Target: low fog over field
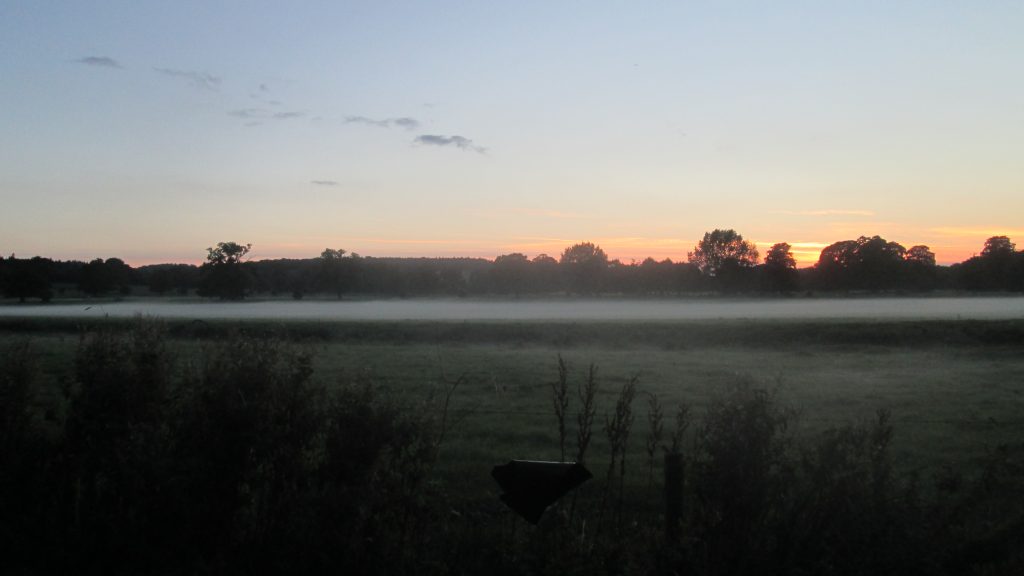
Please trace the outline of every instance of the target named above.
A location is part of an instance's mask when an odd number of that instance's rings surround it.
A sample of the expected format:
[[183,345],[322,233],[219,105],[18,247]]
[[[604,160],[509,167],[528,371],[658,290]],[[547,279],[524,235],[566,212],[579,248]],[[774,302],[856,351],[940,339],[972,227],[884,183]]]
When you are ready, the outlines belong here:
[[729,319],[999,319],[1024,318],[1024,297],[988,297],[984,298],[881,298],[847,299],[733,300],[543,300],[509,301],[499,300],[433,299],[301,302],[287,301],[219,303],[119,302],[100,304],[9,306],[0,307],[0,317],[126,317],[141,315],[168,318],[224,319],[367,320],[403,320],[458,321],[481,320],[540,321],[544,320],[581,321],[633,320],[650,321]]

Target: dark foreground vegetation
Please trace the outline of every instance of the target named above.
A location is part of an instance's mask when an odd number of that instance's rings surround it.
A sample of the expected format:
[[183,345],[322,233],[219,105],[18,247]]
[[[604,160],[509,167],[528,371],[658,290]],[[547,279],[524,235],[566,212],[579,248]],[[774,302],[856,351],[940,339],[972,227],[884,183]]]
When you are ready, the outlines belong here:
[[789,244],[779,243],[769,249],[762,260],[755,246],[731,229],[708,232],[684,261],[646,259],[632,264],[609,259],[599,246],[586,242],[567,247],[558,259],[542,253],[531,259],[520,253],[505,254],[491,260],[468,258],[366,258],[338,249],[325,249],[318,258],[248,261],[251,246],[226,241],[208,249],[204,265],[162,264],[132,268],[118,258],[96,259],[90,262],[56,261],[40,257],[28,259],[0,258],[0,290],[7,299],[48,301],[52,298],[122,296],[131,294],[168,295],[192,295],[229,300],[261,295],[301,298],[311,295],[343,299],[346,295],[381,296],[426,296],[590,294],[653,295],[702,294],[788,294],[808,292],[915,293],[942,290],[981,292],[1024,292],[1024,254],[1005,236],[988,238],[979,255],[952,266],[939,266],[928,246],[905,247],[877,236],[837,242],[823,249],[816,265],[798,270]]
[[[596,477],[549,510],[537,526],[526,524],[497,501],[495,486],[485,495],[464,488],[467,473],[481,486],[494,462],[446,449],[461,423],[452,403],[468,384],[465,375],[445,375],[431,393],[397,394],[354,366],[340,382],[326,382],[312,353],[316,341],[373,338],[393,343],[465,337],[413,327],[400,339],[396,327],[308,327],[286,332],[260,325],[169,325],[141,320],[97,323],[74,330],[74,353],[66,358],[32,342],[33,331],[21,323],[4,327],[22,332],[6,339],[0,362],[0,572],[15,574],[365,573],[372,574],[1020,574],[1024,567],[1024,447],[1021,439],[978,454],[974,461],[921,474],[903,471],[889,449],[900,430],[887,410],[803,438],[793,432],[801,418],[771,391],[741,376],[698,410],[686,402],[669,404],[631,378],[611,386],[595,376],[597,370],[553,362],[543,391],[551,430],[535,439],[547,452],[584,462]],[[964,341],[1020,348],[1020,323],[950,323],[891,330],[894,341],[920,334],[928,342]],[[676,453],[682,459],[681,507],[666,505],[662,458]],[[513,325],[478,328],[509,342],[536,338]],[[834,346],[858,342],[857,329],[848,325],[823,332]],[[570,326],[564,346],[586,337],[587,329]],[[70,329],[62,320],[47,330]]]

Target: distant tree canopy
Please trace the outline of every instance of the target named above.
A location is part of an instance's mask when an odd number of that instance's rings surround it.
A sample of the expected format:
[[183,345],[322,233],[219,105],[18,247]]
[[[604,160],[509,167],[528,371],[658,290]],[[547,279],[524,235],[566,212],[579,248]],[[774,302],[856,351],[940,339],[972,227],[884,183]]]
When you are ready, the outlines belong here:
[[609,263],[607,255],[599,246],[589,242],[582,242],[564,249],[559,262],[562,267],[566,277],[568,290],[575,293],[591,293],[600,291],[602,287],[602,282],[607,272]]
[[320,291],[335,294],[336,298],[341,299],[344,294],[353,290],[357,280],[357,269],[359,256],[353,253],[346,257],[347,250],[326,248],[321,254],[319,258],[318,274],[315,282]]
[[762,270],[762,290],[768,292],[776,292],[787,293],[796,289],[798,284],[798,274],[796,270],[796,262],[791,250],[791,244],[783,242],[774,244],[767,252]]
[[759,257],[758,251],[753,243],[743,239],[742,235],[731,229],[724,230],[717,229],[705,233],[703,238],[688,255],[688,260],[699,267],[700,271],[710,277],[718,276],[725,269],[751,267],[757,264]]
[[301,298],[310,293],[340,298],[352,294],[404,297],[413,296],[509,294],[617,294],[634,296],[716,292],[785,294],[800,291],[906,291],[951,290],[1024,292],[1024,255],[1005,235],[988,238],[979,255],[951,266],[936,266],[935,255],[928,246],[916,245],[908,248],[875,235],[836,242],[823,249],[814,267],[797,269],[791,245],[781,241],[767,249],[763,264],[758,265],[757,248],[733,230],[716,230],[706,233],[685,262],[647,258],[639,262],[626,263],[610,259],[598,245],[585,241],[565,248],[558,260],[544,253],[531,258],[520,252],[499,255],[492,261],[480,258],[366,258],[340,248],[325,248],[317,258],[248,261],[252,245],[225,241],[207,249],[206,261],[200,266],[185,264],[156,264],[134,269],[117,257],[87,261],[56,261],[45,258],[0,258],[0,290],[5,298],[22,301],[60,297],[122,295],[138,289],[158,296],[171,293],[237,300],[252,294]]
[[491,273],[492,289],[495,293],[504,294],[510,293],[518,295],[528,290],[535,283],[532,262],[523,253],[512,253],[499,256],[495,259]]
[[163,295],[173,291],[179,295],[186,295],[197,286],[199,279],[199,272],[197,266],[186,264],[159,264],[141,267],[137,271],[138,282],[146,286],[154,294]]
[[754,244],[743,239],[742,235],[731,229],[724,230],[716,229],[711,232],[705,233],[703,238],[688,255],[689,262],[697,266],[704,276],[710,280],[713,289],[723,292],[738,292],[755,290],[753,268],[758,264],[759,254]]
[[995,236],[986,240],[984,247],[981,253],[981,257],[993,258],[1008,257],[1015,254],[1015,244],[1006,236]]
[[0,257],[0,290],[7,298],[16,298],[22,303],[31,298],[37,298],[45,302],[50,300],[53,296],[51,288],[50,274],[53,261],[36,256],[30,259],[19,259],[13,254],[6,260]]
[[979,256],[975,256],[961,263],[952,266],[952,273],[959,288],[978,291],[1024,291],[1024,252],[1017,251],[1014,243],[1006,236],[996,236],[987,239]]
[[[827,290],[865,290],[874,291],[896,289],[904,285],[908,267],[907,250],[900,244],[888,241],[878,235],[869,238],[862,236],[855,240],[847,240],[834,243],[822,250],[815,268],[819,288]],[[930,250],[925,246],[917,246],[911,258],[915,265],[934,266],[934,255],[930,265],[926,264]]]
[[131,273],[131,268],[119,258],[109,258],[105,260],[97,258],[84,265],[81,270],[78,283],[79,290],[91,296],[98,296],[116,290],[123,294],[130,293]]
[[215,297],[224,300],[243,300],[253,281],[251,275],[242,265],[243,258],[251,251],[251,244],[242,245],[234,242],[221,242],[215,247],[207,248],[207,260],[200,268],[200,281],[198,294],[202,296]]

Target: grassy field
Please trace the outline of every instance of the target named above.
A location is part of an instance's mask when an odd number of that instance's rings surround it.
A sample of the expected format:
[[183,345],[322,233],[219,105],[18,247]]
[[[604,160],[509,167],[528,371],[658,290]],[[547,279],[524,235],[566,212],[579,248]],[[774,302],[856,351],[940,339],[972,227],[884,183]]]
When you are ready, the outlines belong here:
[[[628,455],[633,482],[646,477],[645,435],[649,393],[657,395],[670,421],[678,403],[686,403],[697,424],[708,402],[740,381],[772,390],[780,403],[797,411],[795,438],[811,437],[830,427],[871,420],[879,409],[891,410],[895,429],[893,454],[900,469],[931,474],[945,465],[970,471],[970,463],[999,445],[1024,441],[1024,322],[823,322],[734,321],[713,323],[363,323],[175,322],[167,326],[179,358],[186,363],[205,344],[233,330],[284,335],[315,352],[315,378],[329,384],[366,380],[422,410],[442,410],[437,399],[450,384],[462,378],[449,404],[450,431],[446,436],[438,470],[466,496],[492,497],[495,488],[487,474],[491,466],[512,458],[554,460],[560,457],[550,384],[556,380],[559,354],[568,362],[570,389],[582,382],[590,364],[595,364],[600,388],[592,466],[601,470],[608,448],[600,428],[621,387],[634,376],[640,380]],[[42,355],[48,388],[36,397],[41,410],[59,406],[62,382],[67,381],[80,331],[90,327],[71,320],[7,320],[0,324],[1,340],[30,339]],[[573,396],[569,408],[572,421],[579,401]],[[105,325],[127,325],[129,321],[107,320]]]
[[[707,574],[852,573],[984,574],[1021,573],[1024,524],[1024,321],[793,322],[298,322],[3,319],[0,330],[0,477],[0,554],[22,573],[161,573],[169,560],[177,573],[253,573],[266,565],[308,572],[566,574],[679,573]],[[536,527],[502,504],[490,469],[511,459],[558,460],[562,454],[552,394],[562,359],[567,367],[566,457],[575,456],[577,391],[594,365],[598,389],[592,441],[584,462],[595,478],[547,510]],[[684,468],[677,483],[664,483],[660,448],[648,468],[648,412],[655,396],[665,415],[661,446],[668,445],[678,405],[689,406],[689,426],[673,458]],[[635,392],[625,445],[616,451],[605,422],[625,413],[619,392],[635,381]],[[525,492],[543,494],[551,487],[545,480]],[[665,504],[670,485],[683,506]]]

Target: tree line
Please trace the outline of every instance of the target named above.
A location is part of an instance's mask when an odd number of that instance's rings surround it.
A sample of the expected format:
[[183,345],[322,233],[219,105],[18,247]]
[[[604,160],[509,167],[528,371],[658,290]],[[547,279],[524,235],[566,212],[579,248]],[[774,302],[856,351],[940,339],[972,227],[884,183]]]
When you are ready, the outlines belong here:
[[253,245],[226,241],[208,249],[203,265],[163,264],[132,267],[119,258],[95,259],[89,262],[52,260],[38,256],[26,259],[0,257],[0,292],[9,299],[48,301],[56,297],[97,297],[138,293],[157,295],[193,295],[234,301],[253,295],[288,296],[299,299],[309,295],[342,298],[350,295],[407,296],[528,295],[570,294],[575,295],[789,294],[811,292],[923,292],[942,290],[1024,292],[1024,255],[1006,235],[987,239],[979,254],[952,266],[937,266],[933,251],[923,244],[907,248],[877,235],[836,242],[823,249],[815,266],[798,269],[789,243],[771,245],[762,260],[757,247],[733,229],[708,231],[683,261],[646,259],[628,263],[609,258],[599,246],[585,241],[565,248],[558,258],[543,253],[532,258],[520,252],[500,255],[492,261],[480,258],[368,258],[342,249],[326,248],[317,258],[299,259],[247,260]]

